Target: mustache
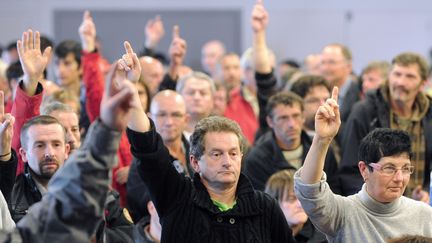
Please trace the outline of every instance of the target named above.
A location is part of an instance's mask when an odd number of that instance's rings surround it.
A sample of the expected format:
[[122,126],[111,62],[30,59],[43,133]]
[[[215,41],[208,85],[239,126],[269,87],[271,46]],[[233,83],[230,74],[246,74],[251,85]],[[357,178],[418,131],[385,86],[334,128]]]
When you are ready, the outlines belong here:
[[51,156],[50,157],[46,157],[40,161],[41,163],[39,164],[43,165],[47,164],[51,164],[55,163],[55,164],[59,165],[59,162],[55,157]]

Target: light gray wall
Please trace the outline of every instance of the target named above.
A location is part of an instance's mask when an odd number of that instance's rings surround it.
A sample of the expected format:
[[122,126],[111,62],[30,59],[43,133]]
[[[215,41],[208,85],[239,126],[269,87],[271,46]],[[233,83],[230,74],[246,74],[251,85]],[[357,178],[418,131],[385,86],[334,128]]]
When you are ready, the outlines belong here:
[[[264,3],[270,13],[270,26],[268,32],[268,38],[269,46],[275,50],[278,58],[292,57],[300,60],[307,54],[319,51],[323,45],[332,42],[341,42],[350,46],[354,56],[354,66],[357,71],[371,59],[389,59],[399,52],[411,50],[427,55],[429,49],[432,45],[430,41],[432,36],[432,16],[429,12],[432,8],[432,2],[427,0],[379,0],[352,1],[340,0],[269,0]],[[0,41],[3,45],[12,40],[18,39],[23,29],[31,27],[52,36],[54,32],[54,26],[53,19],[55,10],[80,10],[84,9],[95,10],[164,10],[168,11],[195,10],[237,10],[241,12],[241,49],[245,49],[251,45],[251,30],[249,25],[250,13],[255,0],[182,0],[91,0],[0,0]],[[72,29],[70,35],[76,35],[77,29]],[[347,19],[347,14],[352,17]],[[142,24],[144,29],[145,19]]]

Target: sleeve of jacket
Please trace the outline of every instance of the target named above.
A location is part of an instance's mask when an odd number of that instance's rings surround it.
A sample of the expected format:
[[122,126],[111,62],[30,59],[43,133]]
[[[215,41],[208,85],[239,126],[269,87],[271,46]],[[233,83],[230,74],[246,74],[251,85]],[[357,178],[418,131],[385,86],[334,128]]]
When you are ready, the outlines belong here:
[[[21,80],[16,90],[16,95],[13,104],[11,113],[15,118],[13,130],[13,134],[16,134],[12,138],[12,147],[15,151],[19,151],[21,147],[20,136],[19,136],[21,129],[25,122],[33,117],[40,115],[40,106],[42,101],[43,95],[43,88],[41,83],[38,83],[36,91],[36,94],[32,96],[28,96],[25,92],[22,87],[23,84]],[[20,155],[18,153],[18,162],[16,174],[18,175],[24,171],[24,167],[23,162]]]
[[5,199],[9,204],[10,201],[11,193],[15,182],[17,165],[18,161],[17,155],[14,149],[11,150],[12,155],[9,161],[0,161],[0,189]]
[[360,143],[364,136],[366,136],[369,131],[368,120],[367,118],[371,116],[370,111],[368,111],[364,102],[360,102],[355,105],[345,125],[342,141],[342,156],[339,173],[340,185],[342,195],[346,196],[354,194],[361,190],[363,180],[358,168],[358,151]]
[[[170,161],[170,157],[168,149],[164,146],[162,138],[156,131],[153,123],[151,120],[151,130],[144,133],[140,133],[127,128],[128,139],[131,144],[131,150],[134,157],[137,158],[133,163],[138,163],[137,167],[138,173],[141,179],[147,187],[151,198],[161,218],[168,213],[171,209],[175,209],[177,205],[183,203],[183,200],[190,198],[191,188],[192,187],[190,179],[183,176],[178,173]],[[130,167],[134,168],[135,166]]]
[[82,56],[83,78],[84,84],[86,88],[86,92],[85,96],[87,101],[85,102],[87,114],[91,123],[99,116],[100,110],[100,106],[104,90],[104,76],[101,69],[99,65],[100,59],[100,54],[97,52],[87,53],[89,52],[83,52]]
[[24,242],[59,242],[88,242],[95,231],[98,224],[102,218],[102,214],[109,184],[109,173],[116,163],[116,153],[120,138],[120,133],[110,129],[97,120],[90,128],[89,134],[82,147],[71,156],[51,180],[48,186],[48,191],[41,201],[31,207],[28,213],[17,225]]
[[269,127],[266,120],[267,113],[266,115],[266,108],[268,101],[271,96],[277,92],[276,87],[277,81],[273,71],[271,73],[263,74],[259,73],[255,73],[255,77],[257,86],[257,96],[259,108],[259,128],[257,132],[255,138],[255,142],[259,136],[265,133]]

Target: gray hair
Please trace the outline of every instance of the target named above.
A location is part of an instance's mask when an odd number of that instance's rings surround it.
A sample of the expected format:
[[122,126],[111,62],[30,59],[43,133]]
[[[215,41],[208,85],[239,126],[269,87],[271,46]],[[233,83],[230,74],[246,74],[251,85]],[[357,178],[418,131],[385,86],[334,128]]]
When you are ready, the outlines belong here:
[[206,73],[198,72],[195,71],[185,76],[178,80],[176,87],[176,89],[177,93],[181,94],[184,88],[186,83],[188,80],[193,78],[206,81],[210,84],[211,93],[214,94],[216,91],[215,84],[212,78],[205,74]]

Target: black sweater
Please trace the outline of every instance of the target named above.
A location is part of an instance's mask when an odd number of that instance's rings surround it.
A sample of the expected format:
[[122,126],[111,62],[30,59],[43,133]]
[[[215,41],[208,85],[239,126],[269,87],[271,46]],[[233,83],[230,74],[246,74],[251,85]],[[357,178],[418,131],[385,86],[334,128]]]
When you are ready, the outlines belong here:
[[222,212],[213,204],[205,187],[200,181],[199,175],[195,174],[193,181],[179,174],[170,162],[169,152],[163,144],[162,139],[152,127],[151,131],[144,133],[139,133],[128,129],[127,132],[133,155],[138,159],[134,161],[138,164],[138,171],[142,179],[149,189],[151,198],[158,212],[162,226],[162,242],[255,242],[295,242],[291,231],[277,202],[262,192],[254,191],[246,176],[241,175],[238,183],[236,204],[233,209]]

